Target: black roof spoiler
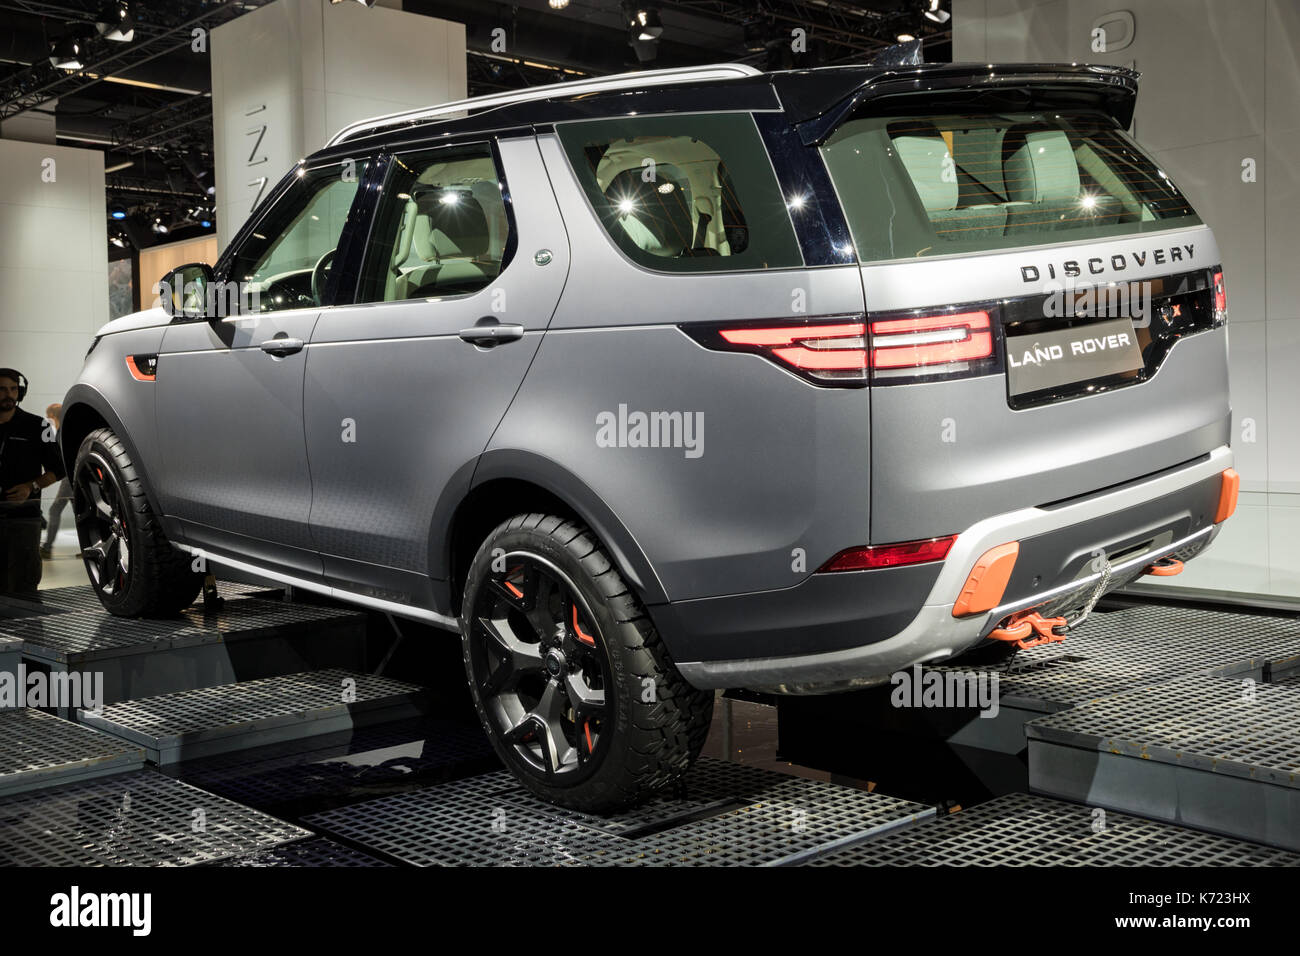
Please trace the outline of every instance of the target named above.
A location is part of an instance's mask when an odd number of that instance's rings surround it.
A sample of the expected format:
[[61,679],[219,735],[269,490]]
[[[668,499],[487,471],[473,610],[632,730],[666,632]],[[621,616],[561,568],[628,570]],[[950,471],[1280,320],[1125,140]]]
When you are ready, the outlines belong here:
[[1140,74],[1127,68],[1076,64],[933,64],[895,67],[868,66],[836,67],[771,74],[772,82],[804,145],[822,144],[839,125],[869,103],[892,109],[905,102],[912,108],[931,105],[938,99],[1005,111],[1022,111],[1049,108],[1087,108],[1104,110],[1124,129],[1131,125]]

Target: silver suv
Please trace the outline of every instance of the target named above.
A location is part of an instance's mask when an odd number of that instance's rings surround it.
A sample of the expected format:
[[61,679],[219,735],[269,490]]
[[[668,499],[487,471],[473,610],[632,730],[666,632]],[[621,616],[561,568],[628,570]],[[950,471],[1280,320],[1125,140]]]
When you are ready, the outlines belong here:
[[483,98],[356,123],[290,172],[253,214],[215,266],[188,265],[165,279],[161,305],[102,328],[65,403],[62,451],[73,475],[78,531],[90,579],[110,613],[162,616],[190,604],[200,586],[196,558],[459,632],[475,704],[498,754],[528,788],[557,803],[598,812],[633,802],[684,772],[704,744],[716,687],[812,694],[883,682],[898,669],[968,653],[993,659],[1061,636],[1107,591],[1145,573],[1172,574],[1210,542],[1237,499],[1229,440],[1226,304],[1215,238],[1159,165],[1128,138],[1138,75],[1106,66],[847,67],[771,74],[727,66],[619,76]]

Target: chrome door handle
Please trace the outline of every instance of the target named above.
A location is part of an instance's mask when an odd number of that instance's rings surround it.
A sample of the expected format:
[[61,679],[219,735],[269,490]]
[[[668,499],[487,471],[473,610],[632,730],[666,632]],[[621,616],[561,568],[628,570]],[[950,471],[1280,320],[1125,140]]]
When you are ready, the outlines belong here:
[[261,350],[275,357],[283,357],[301,351],[305,344],[302,339],[277,336],[260,344]]

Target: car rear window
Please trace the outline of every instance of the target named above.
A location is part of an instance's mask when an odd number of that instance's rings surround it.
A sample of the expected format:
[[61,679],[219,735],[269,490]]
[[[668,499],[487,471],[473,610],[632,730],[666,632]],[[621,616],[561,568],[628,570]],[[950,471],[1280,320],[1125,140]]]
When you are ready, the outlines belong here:
[[595,213],[615,244],[633,261],[649,269],[672,272],[733,271],[799,267],[804,261],[769,158],[750,114],[741,113],[635,117],[559,124],[556,130]]
[[864,117],[842,125],[822,149],[863,262],[969,252],[1141,233],[1199,224],[1199,218],[1166,173],[1106,116],[1092,113],[1027,113],[969,116]]

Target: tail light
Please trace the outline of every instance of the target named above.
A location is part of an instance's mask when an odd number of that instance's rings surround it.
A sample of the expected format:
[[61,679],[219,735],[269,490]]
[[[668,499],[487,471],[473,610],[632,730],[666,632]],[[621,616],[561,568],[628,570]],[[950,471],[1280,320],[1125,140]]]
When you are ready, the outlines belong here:
[[994,339],[991,319],[987,310],[960,313],[928,316],[911,315],[868,320],[855,316],[810,320],[798,324],[761,322],[703,326],[686,324],[681,330],[709,349],[758,353],[819,386],[861,386],[867,384],[869,375],[882,379],[965,371],[975,364],[994,360]]
[[994,355],[993,337],[989,313],[984,310],[955,314],[873,320],[870,324],[871,367],[878,370],[907,370],[987,359]]
[[1213,274],[1214,316],[1214,321],[1216,325],[1225,323],[1227,319],[1226,292],[1222,270],[1216,270]]
[[682,327],[683,331],[709,348],[760,354],[815,384],[825,386],[862,386],[867,384],[866,324],[861,318],[849,316],[831,320],[811,320],[798,324],[742,323],[706,327],[691,325]]
[[818,573],[854,571],[903,566],[943,560],[957,538],[953,536],[874,546],[865,546],[848,549],[837,554],[818,569]]

